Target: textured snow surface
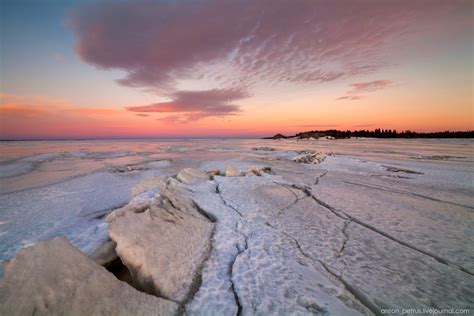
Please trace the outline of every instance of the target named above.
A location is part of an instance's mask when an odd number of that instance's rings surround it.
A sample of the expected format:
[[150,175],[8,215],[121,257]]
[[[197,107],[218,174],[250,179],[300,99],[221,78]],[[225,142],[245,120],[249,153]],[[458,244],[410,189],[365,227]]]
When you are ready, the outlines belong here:
[[202,285],[191,303],[186,306],[187,314],[206,314],[210,312],[218,314],[234,314],[238,312],[250,314],[324,313],[328,312],[341,315],[369,313],[367,309],[345,290],[343,285],[332,276],[317,259],[313,259],[301,249],[297,241],[285,228],[279,227],[279,217],[306,196],[284,185],[275,184],[273,177],[245,176],[247,177],[215,177],[215,184],[207,183],[191,187],[195,201],[207,212],[217,218],[216,228],[213,240],[213,250],[203,270]]
[[[272,173],[231,177],[218,176],[188,181],[185,172],[178,179],[185,188],[185,194],[216,222],[211,240],[212,249],[202,268],[200,288],[186,303],[186,313],[192,315],[306,314],[335,315],[380,314],[382,308],[474,308],[474,227],[473,142],[462,140],[362,140],[311,141],[221,140],[169,141],[46,143],[0,143],[3,156],[0,163],[0,259],[9,259],[22,247],[57,236],[65,236],[83,252],[90,253],[107,239],[107,225],[102,218],[113,209],[127,203],[130,196],[132,205],[149,201],[161,191],[149,177],[174,175],[187,167],[204,170],[218,169],[222,172],[231,164],[242,174],[253,168],[271,167]],[[312,150],[328,154],[320,164],[305,164],[291,161],[302,150]],[[136,191],[130,195],[130,189],[135,186]]]
[[[434,219],[425,217],[425,197],[398,197],[398,192],[389,201],[378,195],[378,188],[368,192],[355,191],[349,200],[337,199],[338,193],[347,196],[343,180],[335,174],[332,186],[327,184],[333,176],[326,170],[307,171],[296,184],[284,176],[278,175],[236,177],[215,177],[214,184],[208,183],[192,187],[194,198],[202,208],[217,218],[216,231],[213,240],[213,251],[203,270],[203,282],[193,301],[186,306],[188,314],[205,314],[210,311],[229,314],[239,311],[245,314],[285,314],[289,313],[342,315],[379,313],[382,308],[399,308],[408,306],[414,308],[473,308],[474,280],[471,269],[472,257],[472,220],[468,208],[449,204],[448,209],[442,201],[433,212],[439,213],[443,207],[457,216],[463,216],[466,223],[449,221],[449,216]],[[315,193],[319,187],[334,193],[322,201]],[[444,223],[449,226],[442,231],[436,228]],[[360,203],[369,195],[373,198],[365,204]],[[406,209],[413,214],[399,213]]]

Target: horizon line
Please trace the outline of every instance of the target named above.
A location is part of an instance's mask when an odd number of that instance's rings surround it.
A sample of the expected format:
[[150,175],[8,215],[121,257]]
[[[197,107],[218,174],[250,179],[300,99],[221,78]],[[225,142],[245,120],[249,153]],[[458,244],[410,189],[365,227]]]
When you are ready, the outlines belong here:
[[[142,140],[144,139],[149,140],[153,139],[170,140],[181,140],[192,139],[196,140],[203,139],[201,140],[214,139],[260,139],[263,137],[269,137],[270,135],[261,134],[260,136],[256,135],[248,136],[239,135],[231,136],[223,136],[219,137],[213,136],[202,136],[198,137],[186,136],[132,136],[127,136],[123,135],[119,136],[98,136],[82,137],[76,136],[54,137],[20,137],[0,138],[0,142],[19,141],[71,141],[100,140]],[[390,130],[402,133],[408,131],[420,134],[445,133],[445,132],[454,133],[474,133],[474,129],[468,130],[448,130],[424,132],[419,132],[415,130],[407,129],[399,131],[395,129],[374,128],[374,129],[330,129],[321,129],[307,130],[299,132],[294,132],[294,134],[315,131],[340,131],[344,132],[348,131],[352,132],[361,131],[374,131],[378,129],[383,130]],[[281,134],[281,132],[277,132],[271,135]]]

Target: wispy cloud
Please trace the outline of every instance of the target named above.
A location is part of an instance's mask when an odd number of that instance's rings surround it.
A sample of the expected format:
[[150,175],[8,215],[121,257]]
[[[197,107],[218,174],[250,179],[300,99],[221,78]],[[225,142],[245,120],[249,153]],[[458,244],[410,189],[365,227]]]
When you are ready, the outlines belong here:
[[352,125],[353,128],[362,128],[373,127],[377,125],[375,124],[359,124],[357,125]]
[[337,98],[337,100],[357,100],[363,98],[365,94],[373,92],[390,87],[397,86],[390,80],[374,80],[376,81],[352,83],[350,86],[352,89],[347,92],[346,95]]
[[60,53],[61,52],[56,52],[55,54],[54,52],[54,57],[57,61],[62,62],[66,61],[65,60],[65,58],[64,54]]
[[179,113],[182,115],[173,115],[165,118],[168,122],[195,121],[206,117],[232,115],[237,114],[240,110],[239,106],[231,103],[237,100],[242,99],[249,96],[246,91],[239,89],[214,89],[202,91],[177,91],[171,95],[171,101],[150,104],[146,105],[126,107],[127,111],[146,113],[150,112],[167,113]]
[[364,82],[355,83],[351,84],[353,88],[352,92],[357,93],[366,93],[371,92],[382,89],[388,87],[395,85],[392,81],[388,80],[374,80],[376,81]]
[[124,110],[113,108],[85,107],[79,107],[68,100],[51,98],[46,96],[26,96],[11,94],[0,93],[0,114],[4,117],[9,117],[28,118],[37,116],[46,117],[51,117],[64,115],[95,116],[107,116]]
[[310,128],[332,128],[342,126],[338,124],[315,124],[313,125],[309,124],[307,125],[298,125],[295,127]]
[[0,137],[30,137],[33,135],[54,135],[59,136],[66,131],[74,130],[78,133],[84,130],[85,125],[88,128],[86,133],[90,131],[92,127],[96,128],[104,125],[104,119],[109,120],[118,115],[126,113],[123,109],[91,107],[80,107],[67,100],[51,98],[46,96],[28,96],[0,93]]
[[356,95],[352,96],[346,95],[347,96],[342,96],[335,99],[338,100],[358,100],[364,98],[361,96]]

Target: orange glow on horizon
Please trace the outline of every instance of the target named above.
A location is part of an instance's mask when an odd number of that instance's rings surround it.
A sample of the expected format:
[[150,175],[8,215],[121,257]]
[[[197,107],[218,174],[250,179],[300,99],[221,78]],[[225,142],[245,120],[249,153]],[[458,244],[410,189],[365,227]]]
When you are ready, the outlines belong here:
[[[385,109],[373,110],[369,101],[356,105],[349,101],[344,105],[321,107],[309,113],[310,106],[304,104],[291,106],[292,111],[288,114],[287,107],[275,107],[270,116],[264,105],[260,110],[244,111],[238,115],[222,117],[211,117],[191,122],[174,122],[163,119],[167,115],[160,113],[139,114],[120,108],[78,107],[67,101],[36,97],[8,96],[2,95],[0,106],[1,123],[0,128],[0,137],[4,139],[27,138],[71,138],[122,137],[250,137],[270,136],[276,133],[291,135],[300,131],[333,129],[346,130],[368,129],[372,130],[376,128],[404,130],[408,129],[422,132],[452,130],[473,130],[473,121],[468,109],[467,113],[450,113],[446,110],[435,111],[428,113],[412,110],[409,116],[396,111],[391,112]],[[341,108],[360,106],[359,112],[341,111]]]

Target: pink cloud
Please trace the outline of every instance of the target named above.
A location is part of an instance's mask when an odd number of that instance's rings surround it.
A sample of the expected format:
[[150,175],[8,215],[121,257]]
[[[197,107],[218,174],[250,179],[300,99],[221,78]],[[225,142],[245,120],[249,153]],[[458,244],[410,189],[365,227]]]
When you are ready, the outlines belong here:
[[363,98],[364,94],[391,87],[397,86],[390,80],[374,80],[376,81],[364,82],[354,83],[350,85],[353,88],[347,92],[346,95],[337,98],[337,100],[358,100]]
[[62,62],[66,61],[65,60],[65,58],[64,54],[60,53],[61,52],[56,52],[55,54],[54,52],[54,57],[57,61]]
[[362,93],[371,92],[395,85],[389,80],[375,80],[375,81],[355,83],[351,84],[354,93]]
[[342,125],[336,124],[307,124],[305,125],[297,125],[294,127],[307,128],[320,128],[324,129],[329,128],[333,128],[341,126]]
[[72,116],[77,115],[86,117],[97,116],[106,116],[116,114],[123,111],[122,109],[93,107],[79,107],[68,100],[51,98],[46,96],[29,96],[19,95],[0,93],[0,113],[2,117],[11,118],[20,118],[24,119],[37,118]]
[[[240,111],[239,106],[231,103],[234,101],[248,97],[248,95],[244,90],[236,89],[214,89],[202,91],[180,91],[174,92],[171,96],[172,101],[156,103],[148,105],[125,107],[129,111],[144,113],[154,112],[163,113],[184,113],[184,121],[198,120],[206,117],[217,116],[234,115]],[[174,122],[183,121],[183,119],[178,115],[167,116],[166,120]]]
[[[278,82],[325,82],[362,74],[371,73],[393,64],[388,51],[392,44],[413,33],[437,33],[432,25],[439,25],[449,30],[469,23],[469,16],[462,13],[471,9],[469,1],[388,0],[384,1],[361,0],[345,1],[278,0],[271,1],[263,0],[172,2],[142,0],[130,1],[108,2],[86,6],[74,13],[69,22],[76,38],[76,52],[84,61],[106,69],[121,69],[127,71],[127,76],[118,81],[125,85],[165,90],[172,89],[177,80],[192,78],[212,78],[221,82],[222,86],[251,85],[262,80]],[[222,67],[207,68],[219,63],[226,66]]]
[[110,129],[109,120],[114,120],[122,115],[127,113],[122,109],[94,107],[81,107],[68,100],[51,98],[47,96],[33,96],[8,94],[0,92],[0,138],[4,139],[27,138],[31,137],[60,136],[67,131],[77,135],[85,134],[89,133],[93,135],[99,131]]
[[361,124],[351,126],[354,128],[363,128],[372,127],[376,126],[376,124],[372,124],[366,123],[368,124]]
[[349,96],[351,95],[345,95],[347,96],[342,96],[335,99],[338,100],[358,100],[363,98],[363,96],[357,95]]
[[[259,83],[314,84],[352,78],[377,72],[398,63],[396,56],[401,47],[419,52],[419,45],[431,38],[439,38],[470,27],[471,2],[467,0],[440,1],[422,0],[335,0],[331,1],[303,0],[241,0],[231,1],[213,0],[168,2],[147,0],[125,1],[95,3],[81,7],[74,12],[67,23],[75,35],[75,50],[82,60],[101,69],[121,69],[127,74],[117,81],[123,85],[148,89],[160,95],[172,95],[172,101],[137,107],[127,107],[130,111],[178,113],[168,118],[176,121],[235,114],[240,108],[236,105],[213,98],[208,91],[243,89],[250,91]],[[216,83],[216,90],[194,92],[193,98],[187,98],[188,91],[177,91],[180,80],[203,80]],[[356,100],[362,98],[360,94],[350,92],[341,99]],[[368,90],[380,87],[353,87],[354,91]]]

